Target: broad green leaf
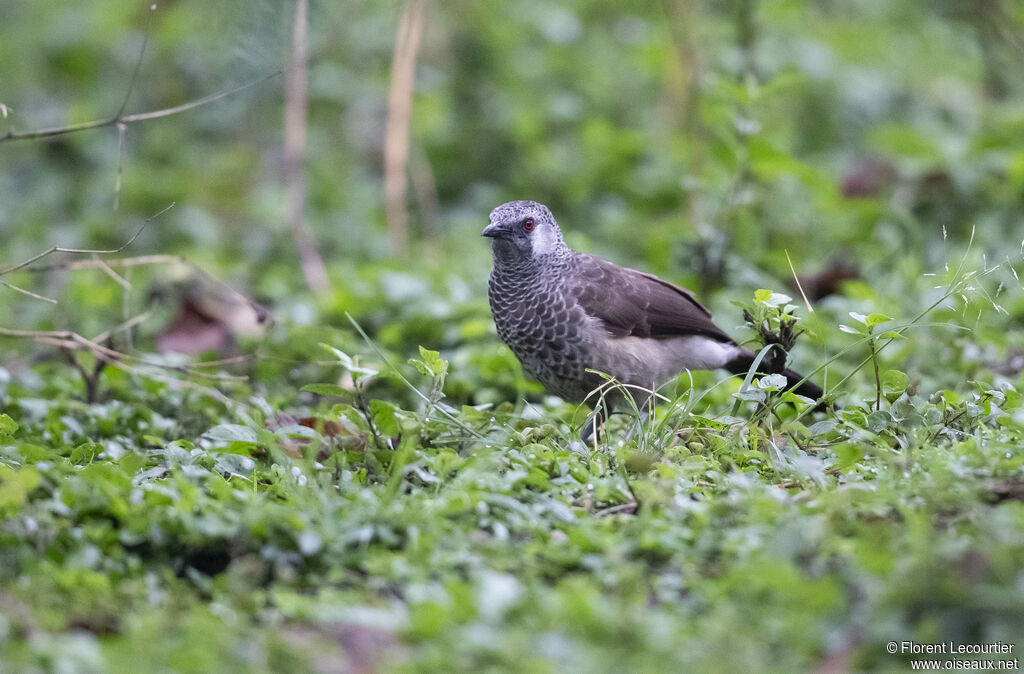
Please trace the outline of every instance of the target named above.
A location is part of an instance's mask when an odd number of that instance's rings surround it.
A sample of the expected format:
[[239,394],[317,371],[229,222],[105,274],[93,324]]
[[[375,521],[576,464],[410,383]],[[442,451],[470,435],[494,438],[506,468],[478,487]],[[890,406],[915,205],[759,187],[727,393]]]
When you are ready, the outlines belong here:
[[135,453],[127,453],[117,462],[123,472],[128,475],[134,477],[147,462],[146,455]]
[[837,468],[841,471],[846,472],[853,468],[864,458],[865,454],[863,448],[858,445],[848,443],[844,443],[835,447],[833,451],[838,460]]
[[249,427],[237,424],[222,424],[212,428],[202,435],[204,437],[211,440],[230,442],[242,442],[256,444],[258,440],[257,432],[253,429]]
[[401,427],[397,412],[397,408],[394,404],[387,401],[374,399],[370,401],[370,408],[377,431],[384,436],[397,437],[401,432]]
[[883,393],[887,400],[891,403],[897,399],[906,391],[909,381],[908,376],[901,371],[892,369],[884,372],[881,377],[883,389]]

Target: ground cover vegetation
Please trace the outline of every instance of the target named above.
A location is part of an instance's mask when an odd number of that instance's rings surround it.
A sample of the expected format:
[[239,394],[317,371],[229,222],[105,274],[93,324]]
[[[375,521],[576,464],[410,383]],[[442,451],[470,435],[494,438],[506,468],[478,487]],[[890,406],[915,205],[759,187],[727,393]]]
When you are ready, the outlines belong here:
[[[911,658],[885,649],[893,641],[1024,644],[1024,467],[1022,239],[1024,235],[1024,10],[1013,2],[616,2],[288,3],[90,1],[6,3],[0,29],[0,664],[5,671],[904,671]],[[493,205],[519,197],[550,205],[570,244],[696,289],[723,328],[763,352],[765,366],[788,364],[823,384],[836,406],[824,411],[779,390],[777,378],[684,372],[651,418],[626,439],[637,415],[614,416],[591,446],[573,445],[587,412],[545,395],[496,338],[485,298],[490,254],[479,234]],[[36,137],[31,132],[91,120],[96,128]]]

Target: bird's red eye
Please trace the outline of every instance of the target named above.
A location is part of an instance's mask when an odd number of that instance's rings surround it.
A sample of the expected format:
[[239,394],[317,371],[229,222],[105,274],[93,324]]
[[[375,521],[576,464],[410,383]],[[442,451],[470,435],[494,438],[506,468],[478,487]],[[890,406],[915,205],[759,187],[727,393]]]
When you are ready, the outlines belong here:
[[526,218],[523,222],[523,228],[527,231],[533,231],[535,224],[534,218]]

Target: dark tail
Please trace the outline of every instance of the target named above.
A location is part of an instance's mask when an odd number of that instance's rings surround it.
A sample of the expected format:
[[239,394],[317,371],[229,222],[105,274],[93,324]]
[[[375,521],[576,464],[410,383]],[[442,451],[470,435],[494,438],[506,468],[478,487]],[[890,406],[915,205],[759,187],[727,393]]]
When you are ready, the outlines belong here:
[[[823,397],[824,393],[823,389],[809,380],[798,383],[805,378],[798,373],[788,368],[781,373],[787,378],[787,389],[791,389],[797,394],[817,401]],[[750,369],[754,361],[754,353],[739,355],[722,366],[733,374],[745,375]]]

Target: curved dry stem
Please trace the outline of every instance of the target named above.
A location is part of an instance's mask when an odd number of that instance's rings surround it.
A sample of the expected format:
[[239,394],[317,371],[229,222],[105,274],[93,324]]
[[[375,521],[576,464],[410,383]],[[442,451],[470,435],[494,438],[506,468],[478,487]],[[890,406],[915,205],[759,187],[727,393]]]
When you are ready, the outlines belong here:
[[[117,254],[129,247],[141,234],[152,221],[174,207],[175,203],[171,204],[154,215],[147,218],[134,234],[120,247],[113,249],[80,249],[55,246],[34,256],[28,260],[6,269],[0,270],[0,277],[25,268],[37,261],[55,253],[89,254],[96,255]],[[101,266],[94,260],[94,266]]]
[[58,127],[54,127],[26,132],[13,132],[9,130],[6,134],[0,137],[0,143],[9,141],[39,139],[68,134],[86,130],[105,127],[123,123],[127,124],[170,116],[200,107],[255,86],[282,74],[283,70],[278,70],[234,88],[214,94],[176,106],[147,112],[125,115],[119,113],[107,118]]

